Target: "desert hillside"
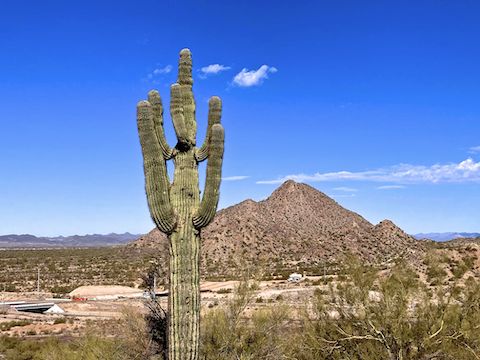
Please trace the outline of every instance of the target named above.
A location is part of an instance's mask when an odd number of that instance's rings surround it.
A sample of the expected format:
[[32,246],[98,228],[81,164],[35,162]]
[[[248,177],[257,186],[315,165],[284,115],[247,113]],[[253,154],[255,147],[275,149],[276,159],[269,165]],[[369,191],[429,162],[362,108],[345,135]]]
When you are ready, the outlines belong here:
[[[290,268],[294,266],[305,269],[336,263],[342,260],[346,253],[352,253],[369,263],[383,263],[399,256],[419,258],[424,251],[420,242],[404,232],[389,220],[384,220],[375,226],[359,215],[344,208],[323,193],[308,185],[288,180],[278,188],[265,200],[258,202],[247,200],[218,212],[215,219],[202,233],[202,266],[205,274],[221,273],[251,264],[264,264],[271,269]],[[130,245],[134,247],[158,247],[161,253],[168,253],[166,237],[155,229]]]

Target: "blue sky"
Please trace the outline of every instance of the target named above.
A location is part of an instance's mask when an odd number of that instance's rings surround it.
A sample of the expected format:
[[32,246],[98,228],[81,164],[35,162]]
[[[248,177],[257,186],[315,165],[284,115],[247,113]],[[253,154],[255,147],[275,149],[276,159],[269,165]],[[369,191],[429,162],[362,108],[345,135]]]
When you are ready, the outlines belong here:
[[[281,181],[290,178],[309,183],[374,223],[388,217],[409,232],[446,231],[480,231],[480,40],[480,3],[473,1],[221,1],[25,1],[0,5],[0,234],[23,233],[46,235],[121,232],[146,232],[152,228],[144,195],[142,162],[135,120],[135,105],[152,88],[158,88],[166,104],[169,100],[169,85],[175,81],[178,52],[188,46],[193,52],[199,142],[203,141],[208,97],[219,94],[224,103],[223,122],[227,136],[220,206],[224,207],[248,198],[264,199]],[[167,136],[174,145],[173,129],[167,117]]]

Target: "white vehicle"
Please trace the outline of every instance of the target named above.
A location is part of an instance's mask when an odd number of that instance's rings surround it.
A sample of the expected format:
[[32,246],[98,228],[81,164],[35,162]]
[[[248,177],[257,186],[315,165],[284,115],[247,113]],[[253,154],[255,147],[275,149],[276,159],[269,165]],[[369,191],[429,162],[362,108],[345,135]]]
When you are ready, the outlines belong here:
[[292,273],[292,275],[291,273],[288,279],[289,282],[300,282],[303,278],[304,277],[300,274],[296,273]]

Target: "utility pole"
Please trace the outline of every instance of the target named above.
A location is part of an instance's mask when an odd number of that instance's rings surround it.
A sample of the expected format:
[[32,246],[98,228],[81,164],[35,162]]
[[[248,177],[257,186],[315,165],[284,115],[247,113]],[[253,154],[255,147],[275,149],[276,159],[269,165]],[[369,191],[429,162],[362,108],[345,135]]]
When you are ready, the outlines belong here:
[[157,299],[156,298],[156,276],[154,273],[153,284],[153,288],[152,290],[153,300]]
[[40,294],[40,269],[38,266],[37,273],[37,292],[39,296]]

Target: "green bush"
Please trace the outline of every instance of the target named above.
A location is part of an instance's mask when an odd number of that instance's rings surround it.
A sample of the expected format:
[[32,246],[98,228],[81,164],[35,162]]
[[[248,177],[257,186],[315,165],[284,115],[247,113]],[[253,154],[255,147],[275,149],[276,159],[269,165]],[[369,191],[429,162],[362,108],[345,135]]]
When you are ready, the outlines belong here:
[[222,288],[218,290],[217,293],[218,294],[228,294],[232,293],[232,289],[230,288]]
[[0,331],[7,331],[14,327],[21,327],[32,324],[32,321],[28,320],[15,320],[11,321],[5,322],[0,322]]
[[65,324],[67,321],[67,319],[62,317],[63,318],[57,318],[54,320],[54,324]]

